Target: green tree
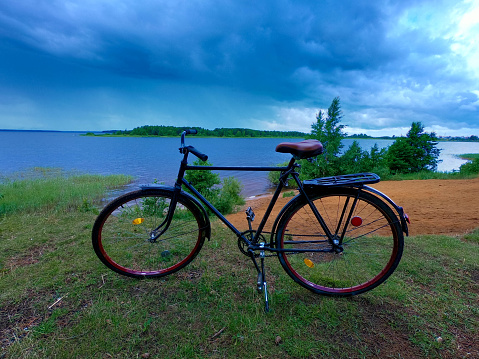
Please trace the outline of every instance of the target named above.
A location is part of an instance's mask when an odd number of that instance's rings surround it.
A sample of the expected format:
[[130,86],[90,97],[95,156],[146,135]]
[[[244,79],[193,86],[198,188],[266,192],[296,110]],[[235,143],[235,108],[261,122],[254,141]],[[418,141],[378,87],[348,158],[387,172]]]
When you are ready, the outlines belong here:
[[[343,147],[342,141],[347,136],[342,130],[346,127],[341,124],[342,115],[339,96],[332,101],[326,116],[323,111],[319,111],[316,117],[316,122],[311,125],[312,130],[310,138],[317,139],[323,144],[324,150],[323,154],[311,159],[305,160],[301,160],[301,179],[308,179],[343,174],[347,174],[363,172],[373,172],[377,173],[381,176],[385,176],[389,175],[386,159],[387,149],[380,149],[376,143],[370,151],[362,150],[358,142],[356,140],[341,157],[341,150]],[[279,172],[270,172],[268,178],[272,184],[276,185],[279,181]],[[289,186],[295,186],[294,181],[290,181]],[[286,166],[288,162],[278,165],[281,166]]]
[[379,149],[379,148],[376,142],[368,154],[366,151],[367,156],[363,160],[362,171],[367,172],[372,172],[376,173],[381,176],[385,176],[389,175],[389,170],[387,166],[387,153],[388,149],[386,148]]
[[386,158],[387,148],[379,149],[378,145],[376,144],[372,147],[370,151],[362,150],[358,142],[354,140],[352,144],[348,149],[340,158],[341,174],[349,174],[363,172],[374,172],[383,175],[387,174]]
[[341,124],[342,114],[339,97],[335,97],[328,109],[327,117],[320,109],[316,117],[316,122],[312,124],[311,138],[319,140],[323,145],[324,150],[323,154],[310,161],[302,160],[302,177],[309,178],[329,176],[338,174],[340,171],[340,164],[339,157],[343,144],[340,142],[347,136],[342,130],[346,127]]
[[360,173],[365,165],[365,160],[368,156],[367,151],[363,151],[359,145],[359,143],[355,140],[348,149],[341,157],[340,166],[342,175],[343,174]]
[[394,173],[413,173],[423,171],[433,171],[437,169],[438,159],[441,150],[437,148],[436,136],[434,132],[430,133],[424,132],[424,128],[421,122],[413,122],[409,131],[406,137],[398,138],[389,148],[387,154],[387,160],[389,169]]

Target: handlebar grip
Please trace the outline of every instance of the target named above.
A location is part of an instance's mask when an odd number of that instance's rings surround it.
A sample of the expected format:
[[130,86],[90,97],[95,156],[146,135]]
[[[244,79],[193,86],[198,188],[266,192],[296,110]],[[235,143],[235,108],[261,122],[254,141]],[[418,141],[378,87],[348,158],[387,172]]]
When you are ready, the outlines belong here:
[[186,146],[189,152],[193,154],[203,161],[206,161],[208,159],[208,155],[202,153],[192,146]]
[[187,135],[190,134],[196,134],[199,132],[195,129],[186,129],[185,132]]

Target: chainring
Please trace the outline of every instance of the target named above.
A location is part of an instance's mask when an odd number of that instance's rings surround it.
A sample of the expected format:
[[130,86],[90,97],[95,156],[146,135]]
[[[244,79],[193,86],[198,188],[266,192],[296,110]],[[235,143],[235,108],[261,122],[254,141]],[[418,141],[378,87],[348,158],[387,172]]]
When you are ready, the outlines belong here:
[[[255,230],[248,230],[241,233],[241,237],[238,237],[238,247],[241,252],[242,253],[247,256],[250,257],[250,255],[247,250],[248,250],[248,246],[247,245],[242,239],[242,237],[243,237],[250,241],[252,241],[255,236],[256,232]],[[258,243],[259,242],[265,242],[265,240],[264,236],[260,234]],[[259,258],[259,254],[255,254],[255,258]]]

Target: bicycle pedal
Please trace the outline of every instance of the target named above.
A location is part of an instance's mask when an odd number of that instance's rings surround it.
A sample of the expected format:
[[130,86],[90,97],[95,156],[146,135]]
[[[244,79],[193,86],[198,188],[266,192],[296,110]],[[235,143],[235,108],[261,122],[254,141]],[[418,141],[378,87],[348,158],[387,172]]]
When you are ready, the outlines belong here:
[[248,207],[246,211],[245,211],[247,219],[251,221],[254,221],[255,217],[254,211],[253,211],[251,207]]
[[263,277],[261,271],[259,274],[258,272],[257,285],[257,289],[260,294],[263,290]]

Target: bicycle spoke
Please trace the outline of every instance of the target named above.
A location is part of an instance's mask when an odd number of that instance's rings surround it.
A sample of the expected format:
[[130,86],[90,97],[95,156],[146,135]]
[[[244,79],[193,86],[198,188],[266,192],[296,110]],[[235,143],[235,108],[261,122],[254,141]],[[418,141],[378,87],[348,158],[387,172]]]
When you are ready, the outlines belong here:
[[100,215],[94,230],[93,239],[96,252],[106,265],[122,274],[134,276],[162,276],[177,270],[191,261],[200,249],[203,242],[205,225],[201,224],[203,216],[197,211],[193,211],[191,207],[179,201],[172,216],[167,229],[158,240],[153,240],[155,231],[160,223],[165,223],[171,198],[168,194],[161,191],[151,190],[153,191],[137,191],[119,198],[117,202],[112,202]]
[[[330,232],[344,235],[343,242],[335,245],[326,240],[319,242],[308,238],[326,238],[325,230],[320,226],[308,204],[300,203],[285,215],[278,234],[277,247],[289,250],[279,254],[280,261],[285,269],[297,282],[314,291],[338,295],[348,295],[367,290],[379,284],[394,270],[398,260],[398,221],[388,208],[373,196],[357,192],[351,189],[338,189],[319,195],[313,201]],[[319,248],[330,251],[315,252]],[[302,249],[296,253],[294,249]]]

